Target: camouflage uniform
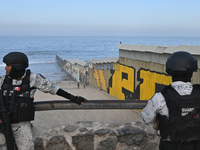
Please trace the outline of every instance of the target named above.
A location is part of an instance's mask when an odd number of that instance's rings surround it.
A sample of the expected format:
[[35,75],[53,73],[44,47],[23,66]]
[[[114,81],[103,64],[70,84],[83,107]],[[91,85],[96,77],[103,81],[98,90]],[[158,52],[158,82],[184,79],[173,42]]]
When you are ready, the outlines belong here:
[[[13,124],[12,125],[13,132],[16,143],[17,146],[19,150],[34,150],[34,144],[32,132],[31,127],[31,125],[29,121],[24,121],[26,122],[21,122]],[[43,76],[39,74],[31,73],[30,76],[30,88],[33,87],[35,87],[36,88],[32,90],[30,94],[30,97],[33,98],[36,91],[36,89],[39,89],[41,91],[55,95],[57,92],[59,88],[56,84],[52,83],[48,80],[43,77]],[[6,144],[6,142],[3,134],[1,132],[0,134],[0,150],[5,150],[7,149]],[[22,82],[21,78],[20,80],[13,79],[12,85],[20,85]],[[1,87],[5,78],[5,76],[2,76],[0,79],[0,87]],[[26,72],[22,78],[23,80],[24,76],[25,78]]]
[[[148,102],[146,106],[141,113],[141,118],[144,123],[144,124],[148,125],[150,124],[154,124],[156,120],[156,116],[159,114],[167,116],[168,119],[169,115],[169,110],[166,104],[166,102],[164,96],[160,93],[156,93]],[[189,82],[175,81],[177,82],[172,82],[171,86],[181,95],[190,95],[193,89],[193,87],[191,83]],[[169,141],[170,140],[169,137],[165,140]]]
[[[160,93],[156,93],[148,102],[148,103],[141,113],[141,117],[143,121],[146,125],[152,124],[156,121],[156,117],[158,113],[162,115],[166,115],[168,118],[169,114],[168,110],[169,111],[167,107],[166,102],[162,94]],[[171,86],[181,95],[190,95],[192,91],[193,87],[191,83],[189,82],[175,81],[177,82],[172,82]]]

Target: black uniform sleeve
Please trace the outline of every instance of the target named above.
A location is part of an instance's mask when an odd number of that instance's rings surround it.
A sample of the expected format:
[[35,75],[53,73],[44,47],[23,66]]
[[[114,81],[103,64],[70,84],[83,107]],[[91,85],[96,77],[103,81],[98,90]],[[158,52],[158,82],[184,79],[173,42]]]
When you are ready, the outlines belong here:
[[69,93],[61,89],[59,89],[56,94],[59,96],[66,97],[64,98],[71,99],[72,95]]
[[82,102],[86,101],[86,99],[82,97],[78,96],[75,96],[61,89],[59,89],[56,94],[59,96],[66,97],[64,98],[71,99],[69,100],[77,104],[81,105],[82,103]]

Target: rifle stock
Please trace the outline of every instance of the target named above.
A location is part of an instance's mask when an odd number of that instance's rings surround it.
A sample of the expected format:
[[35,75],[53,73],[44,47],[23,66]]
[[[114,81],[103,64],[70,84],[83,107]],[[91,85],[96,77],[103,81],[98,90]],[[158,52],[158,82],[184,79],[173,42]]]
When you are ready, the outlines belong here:
[[2,93],[2,91],[0,91],[0,111],[2,122],[0,124],[0,129],[3,134],[4,134],[6,141],[7,149],[10,150],[14,150],[15,148],[15,140],[13,136],[13,133],[11,124],[9,116],[7,110],[6,112],[6,107],[5,109]]

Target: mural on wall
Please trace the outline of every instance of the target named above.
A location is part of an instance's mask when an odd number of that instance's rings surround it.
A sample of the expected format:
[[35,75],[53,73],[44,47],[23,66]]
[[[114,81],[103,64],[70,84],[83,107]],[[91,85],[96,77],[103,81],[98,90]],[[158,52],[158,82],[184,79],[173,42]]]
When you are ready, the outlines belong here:
[[134,68],[126,66],[116,63],[115,65],[114,63],[112,75],[110,79],[109,80],[109,86],[108,93],[113,96],[121,100],[128,99],[129,95],[133,95],[134,94],[134,90],[135,70]]
[[169,85],[172,81],[172,78],[166,74],[149,70],[141,68],[141,69],[137,71],[137,81],[139,81],[139,83],[136,87],[135,78],[136,74],[136,70],[131,66],[128,66],[117,63],[114,63],[113,69],[109,71],[111,71],[111,76],[108,82],[109,82],[109,86],[107,88],[106,85],[106,81],[103,72],[103,70],[94,70],[94,76],[97,82],[97,86],[102,89],[106,91],[111,95],[121,100],[132,99],[147,100],[151,98],[154,94],[156,92],[160,91],[165,85]]
[[97,85],[100,89],[101,88],[100,81],[100,79],[97,69],[94,69],[94,75],[93,73],[95,80],[96,78]]
[[141,68],[138,72],[138,81],[140,81],[139,88],[139,95],[140,93],[139,99],[142,100],[147,100],[151,98],[155,93],[160,91],[165,85],[168,85],[172,83],[172,77],[167,75],[166,74],[153,71],[147,70],[148,69],[143,69]]
[[94,73],[94,77],[96,80],[98,88],[103,89],[105,92],[107,89],[106,82],[103,72],[103,70],[98,70],[98,72],[95,68]]

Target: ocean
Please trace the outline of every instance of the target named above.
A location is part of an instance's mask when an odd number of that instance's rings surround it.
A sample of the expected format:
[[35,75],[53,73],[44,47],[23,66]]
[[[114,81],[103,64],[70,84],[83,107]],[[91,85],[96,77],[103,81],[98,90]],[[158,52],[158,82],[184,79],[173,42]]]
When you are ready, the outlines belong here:
[[24,53],[28,56],[29,60],[29,69],[33,72],[40,73],[48,79],[54,81],[59,81],[67,79],[65,74],[57,64],[55,60],[56,56],[57,55],[63,59],[67,60],[71,58],[74,59],[79,59],[85,61],[95,58],[95,59],[115,57],[119,57],[119,50],[115,48],[122,42],[122,44],[147,45],[153,45],[168,46],[172,45],[176,46],[181,45],[200,45],[200,37],[83,37],[23,37],[8,37],[0,36],[0,76],[5,75],[5,65],[2,61],[3,58],[7,53],[15,51],[19,51]]

